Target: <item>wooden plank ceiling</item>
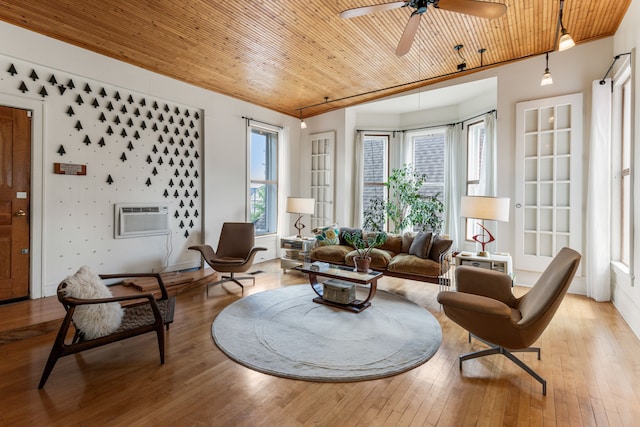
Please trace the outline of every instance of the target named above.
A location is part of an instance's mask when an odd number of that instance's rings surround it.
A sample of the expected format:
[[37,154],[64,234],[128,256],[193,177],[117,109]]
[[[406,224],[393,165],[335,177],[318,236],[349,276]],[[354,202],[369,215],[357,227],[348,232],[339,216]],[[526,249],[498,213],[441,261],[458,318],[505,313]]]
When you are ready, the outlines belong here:
[[[345,9],[382,3],[386,0],[158,0],[142,1],[120,0],[0,0],[0,19],[31,30],[167,76],[297,117],[307,117],[459,76],[457,65],[463,61],[453,46],[464,45],[459,52],[467,64],[467,73],[554,50],[560,0],[486,0],[506,3],[508,12],[496,20],[487,20],[429,7],[422,19],[412,49],[403,57],[395,56],[395,48],[413,9],[403,8],[342,20],[338,14]],[[577,43],[614,35],[631,0],[565,0],[562,21]]]

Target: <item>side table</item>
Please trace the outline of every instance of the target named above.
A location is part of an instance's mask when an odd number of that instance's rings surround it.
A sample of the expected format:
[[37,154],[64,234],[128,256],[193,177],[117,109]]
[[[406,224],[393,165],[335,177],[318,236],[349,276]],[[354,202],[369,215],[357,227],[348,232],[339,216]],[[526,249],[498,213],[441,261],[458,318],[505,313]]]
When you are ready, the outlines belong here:
[[280,239],[280,246],[283,250],[281,258],[281,267],[286,274],[287,270],[300,266],[305,262],[309,262],[309,255],[316,243],[316,238],[298,238],[294,236],[289,237],[284,237]]
[[509,254],[504,255],[492,254],[488,257],[482,257],[469,252],[460,252],[455,257],[455,264],[456,266],[466,265],[498,271],[509,275],[514,282],[515,278],[513,273],[512,258]]

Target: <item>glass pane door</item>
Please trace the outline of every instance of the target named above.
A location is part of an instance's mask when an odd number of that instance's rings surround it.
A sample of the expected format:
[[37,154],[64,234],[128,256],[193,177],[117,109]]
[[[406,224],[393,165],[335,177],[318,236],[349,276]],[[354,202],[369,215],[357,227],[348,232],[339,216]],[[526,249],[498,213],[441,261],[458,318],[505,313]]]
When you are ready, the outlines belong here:
[[311,227],[313,228],[331,225],[334,221],[334,135],[332,131],[324,133],[311,135],[311,196],[315,201],[315,213],[311,219]]
[[522,270],[543,271],[553,257],[565,246],[581,251],[582,221],[582,93],[526,102],[517,104],[516,191],[516,244],[515,267]]

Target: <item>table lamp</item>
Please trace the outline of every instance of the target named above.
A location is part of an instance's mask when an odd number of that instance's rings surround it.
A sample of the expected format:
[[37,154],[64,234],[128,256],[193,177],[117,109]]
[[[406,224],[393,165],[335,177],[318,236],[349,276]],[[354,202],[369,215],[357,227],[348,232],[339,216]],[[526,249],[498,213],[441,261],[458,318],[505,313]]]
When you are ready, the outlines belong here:
[[315,211],[315,200],[311,198],[288,197],[286,209],[287,213],[292,213],[300,215],[293,226],[298,230],[297,238],[302,238],[301,230],[305,227],[301,222],[302,216],[305,214],[313,214]]
[[[461,200],[461,216],[463,217],[484,220],[509,221],[509,209],[510,199],[501,197],[475,196],[464,196]],[[474,235],[471,239],[481,244],[482,250],[476,255],[489,258],[489,254],[486,250],[486,245],[491,242],[495,241],[495,237],[491,233],[482,223],[478,222],[478,224],[483,230],[481,234]]]

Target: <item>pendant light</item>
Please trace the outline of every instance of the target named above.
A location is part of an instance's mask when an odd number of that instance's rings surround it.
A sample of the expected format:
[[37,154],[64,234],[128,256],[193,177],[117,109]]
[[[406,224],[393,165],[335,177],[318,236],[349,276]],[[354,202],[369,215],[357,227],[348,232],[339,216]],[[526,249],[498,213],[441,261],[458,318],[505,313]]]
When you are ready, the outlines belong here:
[[307,127],[307,125],[302,117],[302,110],[300,110],[300,128],[302,129],[306,129]]
[[546,67],[542,79],[540,83],[541,86],[552,85],[553,81],[551,74],[549,70],[548,62],[549,58],[549,54],[547,51],[546,56]]
[[567,50],[575,46],[575,42],[571,36],[566,28],[564,27],[562,19],[563,17],[563,9],[564,1],[562,0],[560,4],[559,20],[561,29],[561,35],[559,41],[558,50],[561,51]]

